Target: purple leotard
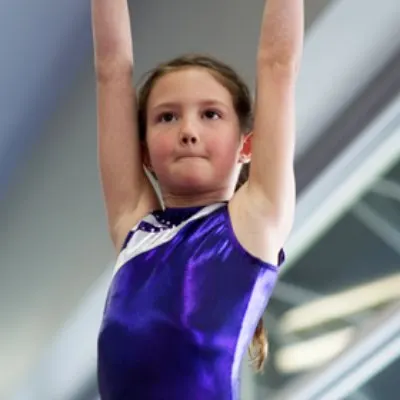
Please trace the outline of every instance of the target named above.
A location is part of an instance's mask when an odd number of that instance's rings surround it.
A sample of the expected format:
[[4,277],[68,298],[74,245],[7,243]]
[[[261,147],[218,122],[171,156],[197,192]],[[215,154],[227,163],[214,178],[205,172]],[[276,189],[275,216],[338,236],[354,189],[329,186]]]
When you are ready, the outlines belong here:
[[[184,208],[169,208],[149,214],[129,233],[118,259],[114,276],[109,291],[98,341],[98,377],[100,394],[103,400],[235,400],[239,398],[239,378],[241,361],[269,299],[277,278],[277,266],[270,265],[251,255],[241,246],[234,235],[226,203],[219,203],[208,206]],[[283,262],[284,255],[281,250],[277,265]]]

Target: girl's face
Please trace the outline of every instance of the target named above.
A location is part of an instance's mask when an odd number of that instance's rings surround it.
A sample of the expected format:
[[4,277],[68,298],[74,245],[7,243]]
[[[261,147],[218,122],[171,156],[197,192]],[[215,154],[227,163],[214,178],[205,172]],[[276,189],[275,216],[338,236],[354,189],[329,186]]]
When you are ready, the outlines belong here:
[[236,114],[230,92],[216,80],[210,72],[203,68],[188,68],[168,73],[158,80],[153,88],[148,101],[147,114],[147,148],[146,163],[157,177],[163,196],[184,196],[211,193],[232,193],[240,168],[239,158],[243,142],[238,118]]

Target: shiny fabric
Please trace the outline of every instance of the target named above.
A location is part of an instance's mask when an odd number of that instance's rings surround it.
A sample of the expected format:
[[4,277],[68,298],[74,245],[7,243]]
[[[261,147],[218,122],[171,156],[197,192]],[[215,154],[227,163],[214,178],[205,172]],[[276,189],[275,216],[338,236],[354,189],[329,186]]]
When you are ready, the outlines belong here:
[[[174,208],[154,212],[142,220],[130,233],[118,258],[115,272],[108,294],[98,341],[98,379],[101,398],[105,400],[151,400],[235,400],[239,398],[240,363],[270,296],[277,278],[277,267],[263,262],[245,251],[238,242],[233,232],[226,202],[204,207]],[[283,261],[282,251],[277,264]]]

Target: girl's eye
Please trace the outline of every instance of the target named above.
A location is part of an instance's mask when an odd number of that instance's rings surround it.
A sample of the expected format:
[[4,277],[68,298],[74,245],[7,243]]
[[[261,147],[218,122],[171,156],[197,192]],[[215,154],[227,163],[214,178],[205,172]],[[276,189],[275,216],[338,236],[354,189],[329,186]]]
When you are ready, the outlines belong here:
[[204,112],[204,114],[205,118],[213,120],[215,119],[219,119],[220,118],[220,114],[217,112],[213,110],[208,110]]
[[166,113],[161,114],[158,119],[160,123],[161,122],[171,122],[175,119],[175,115],[173,113],[169,112],[164,112]]

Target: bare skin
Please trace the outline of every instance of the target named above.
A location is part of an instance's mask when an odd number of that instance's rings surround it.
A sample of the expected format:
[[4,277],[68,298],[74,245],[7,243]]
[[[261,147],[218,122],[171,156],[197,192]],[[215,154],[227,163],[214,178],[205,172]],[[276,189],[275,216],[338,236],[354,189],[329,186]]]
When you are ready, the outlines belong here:
[[136,96],[132,84],[132,74],[134,66],[130,23],[127,0],[92,0],[92,12],[97,89],[98,139],[98,154],[101,178],[107,213],[110,234],[115,246],[119,249],[127,233],[137,221],[153,209],[160,206],[151,184],[145,175],[143,168],[141,149],[138,137],[136,118]]

